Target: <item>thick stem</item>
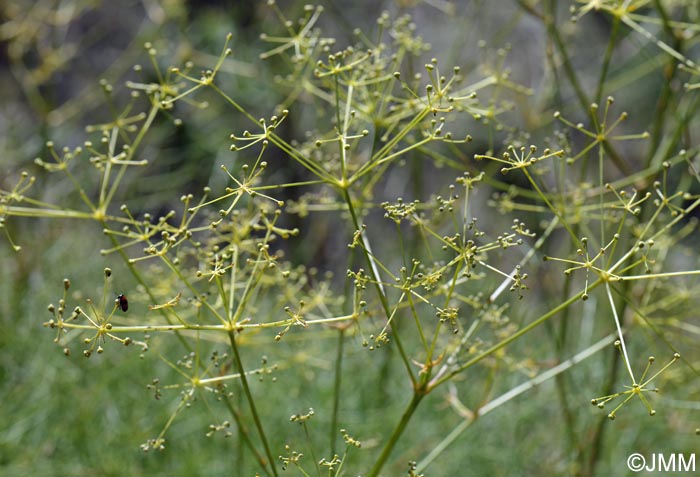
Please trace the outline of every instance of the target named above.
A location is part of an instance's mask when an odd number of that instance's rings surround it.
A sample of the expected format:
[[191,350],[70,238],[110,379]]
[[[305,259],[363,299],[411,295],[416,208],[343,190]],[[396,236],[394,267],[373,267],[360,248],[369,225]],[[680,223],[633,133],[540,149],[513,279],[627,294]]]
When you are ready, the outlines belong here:
[[379,457],[374,466],[369,473],[367,477],[377,477],[383,467],[414,413],[423,398],[426,394],[418,391],[414,391],[412,398],[404,412],[399,422],[395,428],[391,436],[385,445]]

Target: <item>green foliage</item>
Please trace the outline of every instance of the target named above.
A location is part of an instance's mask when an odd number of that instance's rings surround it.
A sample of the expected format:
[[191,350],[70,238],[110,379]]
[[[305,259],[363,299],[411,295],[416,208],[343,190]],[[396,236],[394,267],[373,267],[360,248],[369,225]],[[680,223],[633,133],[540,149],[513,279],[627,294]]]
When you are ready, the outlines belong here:
[[[144,34],[144,51],[124,45],[113,70],[89,79],[102,93],[54,107],[44,93],[53,77],[72,60],[70,48],[48,48],[46,29],[69,26],[84,11],[42,6],[24,17],[8,6],[3,34],[10,66],[44,128],[31,133],[51,135],[30,173],[13,161],[0,189],[0,224],[5,234],[2,280],[13,288],[2,298],[3,324],[14,336],[2,338],[3,392],[17,394],[8,415],[18,415],[3,439],[1,464],[10,472],[85,473],[145,475],[233,473],[237,475],[451,475],[469,466],[484,474],[594,475],[623,472],[630,452],[687,452],[697,424],[686,416],[697,397],[696,315],[698,274],[699,146],[695,144],[698,68],[693,60],[699,10],[680,1],[572,1],[570,16],[558,11],[558,1],[470,2],[477,19],[494,24],[487,41],[466,44],[465,66],[449,65],[450,49],[433,49],[421,34],[421,22],[395,8],[353,30],[350,40],[331,33],[323,6],[279,7],[273,0],[255,10],[264,48],[255,60],[237,39],[250,35],[246,30],[224,36],[218,58],[204,54],[223,21],[207,11],[190,21],[205,45],[201,49],[167,28],[188,22],[184,3],[148,11],[157,28]],[[537,82],[518,76],[517,67],[534,67],[523,44],[507,46],[502,38],[536,30],[543,47]],[[459,4],[434,4],[413,12],[463,19]],[[40,293],[30,293],[33,270],[51,268]],[[90,123],[81,133],[55,127],[75,116]],[[669,444],[659,447],[642,432],[652,427]],[[36,461],[19,449],[27,443],[42,446]],[[601,43],[586,40],[598,28],[605,32]],[[595,62],[578,60],[594,47]],[[37,310],[48,302],[48,318],[39,318]],[[459,45],[458,31],[448,30],[449,41]],[[73,419],[92,423],[64,429]],[[634,95],[660,85],[658,94]],[[27,346],[42,350],[25,358]],[[58,347],[46,347],[51,332]]]

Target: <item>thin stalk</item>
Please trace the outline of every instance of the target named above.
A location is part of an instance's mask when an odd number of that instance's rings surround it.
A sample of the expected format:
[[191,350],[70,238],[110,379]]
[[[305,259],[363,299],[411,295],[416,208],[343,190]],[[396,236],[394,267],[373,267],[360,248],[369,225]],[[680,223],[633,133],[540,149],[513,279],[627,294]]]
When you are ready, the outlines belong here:
[[[576,416],[572,411],[568,397],[567,383],[564,375],[555,375],[555,387],[564,423],[569,446],[571,450],[575,450],[579,448],[579,440],[576,431]],[[568,334],[567,332],[569,323],[570,307],[562,311],[562,316],[559,322],[558,332],[556,332],[553,323],[548,321],[546,329],[550,331],[554,338],[557,360],[562,361]],[[568,295],[571,291],[572,279],[571,274],[565,276],[563,289],[564,297]]]
[[[549,0],[546,5],[547,13],[544,18],[544,22],[547,29],[548,34],[554,43],[560,55],[563,68],[566,76],[573,89],[582,110],[586,112],[592,122],[596,120],[590,107],[590,100],[584,91],[580,83],[575,70],[571,62],[565,45],[560,35],[556,25],[556,0]],[[609,141],[603,140],[603,146],[613,162],[623,174],[627,175],[632,172],[612,146]]]
[[5,215],[21,217],[43,218],[60,219],[86,219],[90,220],[95,219],[95,214],[91,212],[87,212],[67,209],[51,209],[30,207],[6,205],[0,205],[0,214]]
[[632,381],[632,383],[637,384],[637,380],[635,378],[632,370],[623,335],[621,325],[615,305],[610,288],[609,283],[606,281],[605,286],[606,294],[610,303],[618,334],[619,339],[622,352],[627,369],[628,372]]
[[[604,434],[609,426],[605,425],[609,419],[605,418],[600,420],[587,448],[591,449],[588,458],[588,466],[586,474],[592,477],[596,475],[595,469],[599,461],[601,450],[604,444]],[[613,394],[620,368],[620,361],[617,354],[612,354],[608,376],[608,380],[605,386],[604,394],[608,395]],[[629,289],[631,283],[627,282],[622,284],[623,289],[622,296],[629,296]],[[625,316],[627,307],[627,302],[623,300],[620,307],[620,316]],[[609,287],[606,282],[606,288],[609,292]],[[621,335],[621,332],[618,328],[618,334]],[[629,367],[629,363],[625,356],[626,361]],[[632,378],[633,382],[636,382],[633,377]],[[612,304],[612,298],[610,298]]]
[[[361,166],[352,176],[351,181],[355,181],[376,167],[377,163],[386,162],[389,152],[393,150],[398,143],[411,131],[417,128],[423,120],[430,112],[430,108],[425,108],[419,112],[416,116],[393,137],[389,140],[377,152],[373,151],[372,159]],[[414,145],[406,149],[409,150],[417,146]],[[395,157],[398,155],[393,153],[390,157]]]
[[[675,58],[670,58],[664,70],[664,80],[654,116],[654,122],[652,127],[651,140],[647,162],[653,157],[653,153],[661,142],[661,137],[663,133],[663,127],[667,119],[665,114],[669,106],[671,97],[673,91],[672,84],[678,70],[676,66],[677,62]],[[669,37],[673,39],[673,50],[681,51],[681,38],[675,34],[670,24],[670,18],[659,0],[654,0],[654,5],[658,12],[663,25],[663,29]]]
[[[369,271],[371,275],[381,304],[388,320],[392,316],[385,292],[382,286],[376,265],[365,246],[362,248],[369,267]],[[392,322],[391,327],[394,339],[397,345],[398,350],[405,367],[413,385],[417,383],[411,367],[410,362],[401,342],[398,332],[397,326]],[[347,188],[343,188],[342,193],[353,221],[353,224],[356,230],[363,231]],[[366,244],[363,233],[362,237],[364,246]]]
[[458,436],[474,423],[477,419],[494,410],[528,391],[536,388],[553,377],[557,377],[574,366],[599,352],[613,342],[616,336],[612,334],[603,338],[596,343],[550,369],[513,388],[482,406],[459,424],[417,465],[416,472],[421,472],[426,468],[450,445],[456,440]]
[[[440,378],[431,382],[429,386],[431,389],[451,379],[456,375],[460,373],[514,341],[543,323],[568,307],[572,304],[581,299],[585,291],[581,291],[568,299],[520,330],[497,343],[465,363],[458,368],[444,375]],[[598,280],[589,286],[588,291],[593,290],[603,282],[602,278]]]
[[[611,426],[608,426],[608,417],[599,419],[599,420],[589,444],[590,453],[588,457],[588,468],[580,474],[583,475],[593,477],[596,475],[595,469],[599,461],[601,450],[603,446],[604,432]],[[612,354],[610,365],[610,369],[608,373],[608,380],[605,386],[604,394],[608,395],[613,393],[619,370],[620,361],[616,354]]]
[[590,101],[583,89],[577,77],[576,72],[571,63],[567,50],[556,26],[556,0],[549,0],[546,4],[547,13],[544,17],[544,21],[547,31],[557,48],[559,52],[564,70],[578,100],[580,106],[583,111],[589,111]]
[[[128,161],[133,158],[141,143],[151,126],[157,114],[160,110],[159,101],[158,97],[156,97],[146,119],[140,129],[136,137],[130,146],[126,159]],[[99,204],[99,209],[104,212],[109,204],[110,204],[127,169],[127,165],[122,165],[107,194],[103,199],[101,194],[101,201]],[[105,182],[108,180],[105,177]]]
[[541,189],[537,183],[528,171],[526,167],[522,169],[528,180],[538,194],[540,198],[544,201],[547,206],[555,215],[558,220],[562,224],[576,244],[580,246],[581,244],[579,239],[563,216],[562,212],[552,204],[545,193]]
[[594,98],[597,104],[600,104],[602,100],[603,91],[614,49],[617,44],[617,35],[619,30],[620,20],[616,15],[613,19],[612,26],[600,74]]
[[344,340],[344,330],[342,327],[339,332],[335,367],[333,405],[331,418],[330,435],[330,454],[331,456],[336,454],[336,445],[338,425],[338,418],[340,398],[341,389],[342,367]]
[[[235,330],[229,330],[228,334],[234,356],[234,361],[236,365],[237,369],[240,374],[242,386],[251,411],[252,416],[261,439],[267,456],[272,473],[276,477],[278,476],[275,464],[267,438],[256,408],[255,401],[251,393],[235,338]],[[262,467],[267,471],[267,465]]]
[[660,143],[658,147],[652,151],[652,155],[648,158],[646,166],[655,171],[659,169],[663,161],[667,160],[667,158],[675,156],[675,152],[685,129],[688,125],[690,121],[696,117],[696,111],[700,104],[700,95],[695,95],[691,103],[681,103],[679,106],[688,105],[681,111],[676,112],[677,123],[675,129],[659,136]]
[[[233,417],[237,427],[240,440],[241,443],[245,444],[254,455],[261,467],[265,468],[266,464],[265,459],[259,452],[258,450],[253,444],[247,429],[242,421],[241,415],[234,405],[230,401],[227,396],[223,393],[223,402]],[[245,454],[241,451],[239,453],[240,458]]]

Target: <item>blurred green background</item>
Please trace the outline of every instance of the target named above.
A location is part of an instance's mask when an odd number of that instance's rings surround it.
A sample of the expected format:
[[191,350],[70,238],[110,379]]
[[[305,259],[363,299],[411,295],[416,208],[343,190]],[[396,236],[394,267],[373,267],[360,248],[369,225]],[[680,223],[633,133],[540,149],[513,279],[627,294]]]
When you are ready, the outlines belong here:
[[[104,257],[98,252],[109,245],[94,224],[79,221],[11,218],[6,227],[22,251],[15,254],[6,240],[0,240],[0,475],[68,476],[253,475],[254,466],[239,443],[218,434],[206,439],[207,426],[227,417],[211,403],[199,403],[180,416],[169,432],[167,451],[143,453],[138,446],[158,433],[177,404],[176,392],[156,401],[145,386],[158,376],[165,383],[172,374],[155,353],[109,351],[88,360],[75,354],[68,359],[52,341],[54,334],[41,326],[50,317],[46,306],[61,297],[63,278],[69,277],[76,287],[100,297],[105,266],[114,269],[114,294],[129,291],[135,286],[116,256]],[[222,70],[219,83],[256,116],[269,115],[284,93],[275,85],[280,60],[258,61],[258,55],[268,47],[259,40],[260,33],[280,30],[264,1],[3,1],[0,12],[0,189],[10,190],[23,169],[38,177],[29,194],[48,202],[60,200],[73,186],[64,178],[51,177],[31,163],[35,157],[46,157],[45,141],[74,147],[84,142],[86,124],[107,120],[99,79],[105,78],[118,89],[135,64],[148,64],[143,44],[149,41],[174,63],[191,60],[197,65],[213,65],[227,32],[233,32],[233,55]],[[613,423],[587,401],[601,393],[617,356],[612,349],[577,366],[565,376],[576,424],[570,425],[551,381],[477,420],[427,471],[425,475],[571,475],[579,468],[601,475],[627,475],[626,458],[632,452],[694,453],[699,447],[697,407],[689,412],[658,401],[659,415],[651,419],[642,405],[628,406]],[[376,18],[386,9],[394,16],[411,13],[418,33],[433,46],[425,58],[438,57],[442,63],[477,71],[490,51],[511,43],[513,51],[507,62],[514,80],[534,89],[534,96],[518,99],[507,119],[536,138],[549,134],[552,110],[575,111],[572,91],[556,82],[545,64],[548,44],[543,26],[511,1],[354,1],[326,0],[320,26],[342,44],[354,41],[353,30],[376,31]],[[149,180],[132,182],[119,192],[131,205],[156,214],[174,207],[180,194],[227,185],[218,165],[230,160],[228,135],[246,124],[215,104],[189,117],[181,128],[155,128],[143,155],[162,158],[144,173]],[[267,399],[259,404],[266,423],[282,423],[271,431],[273,448],[281,450],[286,442],[303,440],[303,432],[288,416],[316,409],[317,442],[326,442],[327,412],[318,405],[331,401],[334,335],[319,333],[315,349],[299,352],[292,334],[275,348],[276,359],[290,367],[303,362],[304,373],[286,373],[284,367],[252,386]],[[411,393],[390,354],[369,354],[356,343],[347,346],[347,385],[353,390],[344,401],[340,419],[351,435],[363,441],[363,448],[354,452],[350,463],[371,462],[381,440],[396,423]],[[663,80],[664,58],[642,38],[621,37],[621,56],[611,69],[610,90],[635,120],[627,127],[634,132],[648,127]],[[405,475],[408,461],[426,454],[461,421],[449,408],[444,392],[427,398],[383,475]],[[592,14],[582,21],[585,34],[571,30],[572,57],[583,83],[593,83],[598,73],[594,67],[611,27],[607,17]],[[333,264],[335,250],[347,243],[333,234],[308,236],[292,258],[343,274],[345,263]],[[513,345],[513,352],[543,363],[556,355],[545,328],[528,340]],[[385,189],[388,198],[414,194],[411,172],[397,173]],[[522,374],[504,369],[494,384],[493,397],[523,381]],[[428,169],[427,189],[462,173],[458,171]],[[176,341],[154,337],[159,353],[173,357],[180,350]],[[307,128],[301,116],[284,126],[287,137],[302,137]],[[699,394],[697,384],[691,386],[692,396],[673,394],[674,379],[686,379],[683,373],[668,379],[668,395],[689,402]],[[462,160],[488,147],[485,137],[476,137],[473,145],[464,147]],[[304,3],[291,0],[277,3],[293,19]],[[697,264],[697,237],[678,252]],[[249,345],[244,352],[250,363],[259,362],[267,351]],[[461,398],[479,402],[479,389],[470,394],[469,383],[462,383]],[[646,355],[648,344],[639,336],[629,347]],[[300,180],[292,168],[278,171],[283,180]],[[146,305],[134,300],[130,313],[146,313]],[[633,164],[643,153],[632,147],[627,156]],[[691,339],[683,355],[698,358]],[[574,306],[570,316],[587,313],[583,304]],[[466,379],[488,380],[484,370]],[[509,133],[495,131],[498,146]],[[561,16],[566,19],[568,2],[561,2]],[[559,299],[542,297],[543,308]],[[367,470],[350,466],[349,476]],[[477,48],[478,40],[485,40],[488,49]],[[592,445],[587,436],[599,435]]]

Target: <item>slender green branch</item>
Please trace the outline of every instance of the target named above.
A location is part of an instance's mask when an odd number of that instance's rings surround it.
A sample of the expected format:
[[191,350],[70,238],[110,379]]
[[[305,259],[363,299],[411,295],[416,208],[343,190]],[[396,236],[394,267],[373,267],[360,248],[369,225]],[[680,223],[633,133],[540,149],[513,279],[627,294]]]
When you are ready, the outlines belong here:
[[240,439],[254,455],[259,465],[264,469],[267,467],[265,459],[252,442],[251,437],[236,406],[231,403],[229,398],[224,392],[222,399],[226,407],[236,423],[238,432]]
[[[367,248],[367,243],[352,200],[347,188],[343,188],[342,191],[343,196],[351,215],[355,229],[360,232],[363,243],[362,249],[368,264],[370,273],[371,273],[376,291],[385,314],[388,320],[392,315],[384,289],[375,263]],[[399,353],[412,383],[415,385],[416,381],[409,359],[402,344],[398,331],[398,327],[392,322],[391,327],[393,334]]]
[[[537,327],[574,303],[581,300],[581,298],[584,294],[583,290],[555,307],[548,312],[542,315],[534,321],[521,329],[482,352],[464,364],[430,383],[430,389],[434,388],[450,380],[455,376],[511,343]],[[587,287],[589,291],[603,283],[603,279],[599,279]]]
[[441,454],[468,428],[479,418],[496,409],[528,391],[536,388],[550,379],[558,376],[607,347],[614,341],[616,335],[610,334],[570,358],[563,361],[556,366],[526,381],[480,407],[468,416],[458,425],[436,446],[430,452],[418,465],[417,472],[423,471]]
[[338,432],[338,417],[340,404],[341,390],[343,353],[344,343],[344,329],[341,328],[338,332],[338,340],[335,364],[334,375],[333,400],[333,404],[330,429],[330,455],[336,455],[336,444]]
[[583,89],[579,81],[578,76],[570,60],[567,49],[559,33],[556,20],[556,8],[557,0],[547,0],[545,7],[547,12],[544,17],[544,22],[548,33],[558,50],[566,76],[572,86],[582,111],[589,111],[590,101]]
[[609,35],[607,47],[605,52],[596,90],[594,97],[597,104],[601,104],[602,100],[603,90],[605,85],[609,68],[615,47],[618,43],[617,38],[619,30],[620,21],[619,17],[614,17],[610,33]]
[[234,362],[239,373],[240,373],[242,386],[251,411],[252,416],[261,439],[269,462],[260,462],[263,468],[267,473],[269,465],[273,476],[277,477],[277,471],[274,458],[267,440],[267,437],[257,411],[257,407],[255,401],[249,387],[245,373],[245,369],[242,362],[236,341],[234,330],[229,330],[228,334],[234,357]]

